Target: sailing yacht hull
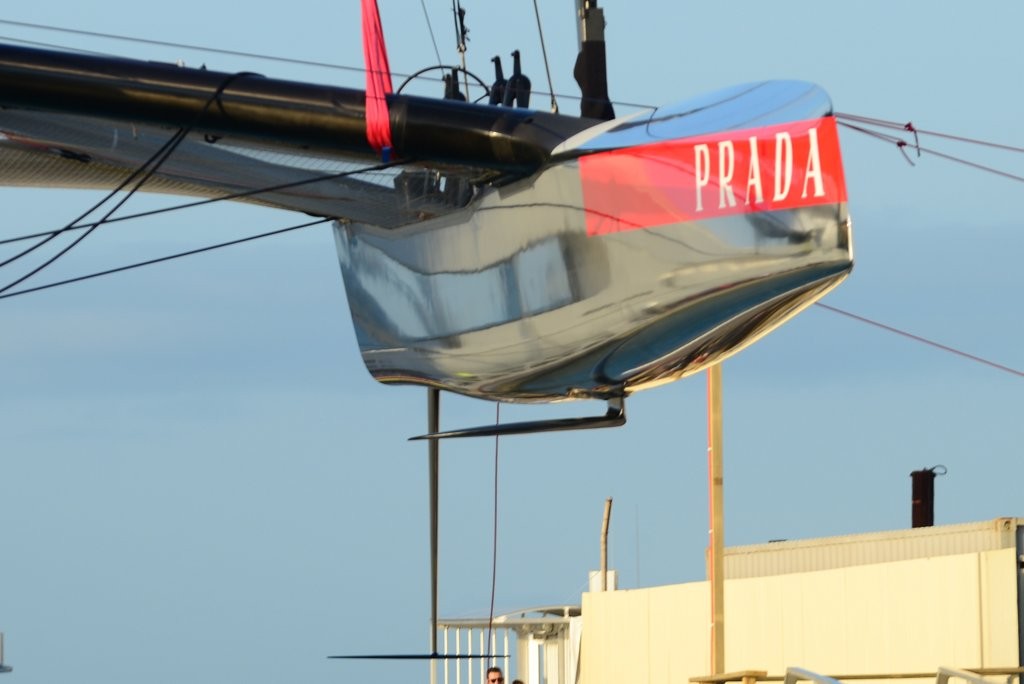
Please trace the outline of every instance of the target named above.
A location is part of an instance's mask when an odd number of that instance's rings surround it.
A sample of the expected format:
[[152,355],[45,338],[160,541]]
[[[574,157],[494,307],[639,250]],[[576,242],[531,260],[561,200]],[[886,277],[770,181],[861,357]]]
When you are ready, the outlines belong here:
[[[355,329],[367,369],[381,382],[425,384],[473,396],[523,402],[615,397],[691,374],[742,349],[824,295],[852,269],[851,227],[829,103],[813,86],[776,86],[775,98],[799,91],[799,113],[768,104],[784,121],[757,121],[757,127],[689,133],[677,107],[607,127],[556,150],[555,161],[531,178],[481,192],[463,210],[396,230],[352,222],[336,223],[335,236]],[[754,89],[755,97],[765,101],[765,89]]]

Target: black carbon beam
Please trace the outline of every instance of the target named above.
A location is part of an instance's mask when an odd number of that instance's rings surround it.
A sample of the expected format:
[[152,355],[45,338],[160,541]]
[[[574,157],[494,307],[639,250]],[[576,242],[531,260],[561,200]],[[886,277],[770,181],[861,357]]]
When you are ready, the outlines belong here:
[[[154,62],[0,45],[0,107],[63,113],[169,127],[192,126],[193,131],[215,138],[235,139],[288,149],[312,150],[321,155],[365,155],[366,160],[379,159],[366,140],[365,95],[364,91],[267,78],[256,74],[232,74]],[[516,174],[528,174],[544,163],[554,148],[570,136],[593,125],[595,121],[540,112],[392,94],[388,100],[395,157],[484,167]],[[211,107],[196,120],[209,99],[227,81],[231,81]]]
[[541,420],[480,426],[441,432],[437,431],[409,438],[410,441],[423,440],[437,441],[441,439],[473,437],[502,436],[546,432],[605,428],[622,426],[626,423],[625,402],[623,397],[608,399],[608,407],[605,415]]
[[433,653],[435,654],[382,654],[360,655],[340,655],[328,656],[329,659],[370,660],[461,660],[498,659],[506,657],[502,655],[484,654],[469,655],[441,654]]

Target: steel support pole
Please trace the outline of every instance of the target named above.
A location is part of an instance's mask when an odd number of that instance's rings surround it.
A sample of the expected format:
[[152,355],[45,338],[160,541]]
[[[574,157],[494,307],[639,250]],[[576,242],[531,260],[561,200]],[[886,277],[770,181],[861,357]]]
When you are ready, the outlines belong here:
[[[439,528],[438,520],[439,500],[439,439],[428,439],[429,471],[430,545],[431,605],[431,620],[430,651],[431,655],[438,655],[438,536]],[[433,388],[428,388],[428,434],[439,433],[440,390]],[[436,682],[436,660],[431,660],[431,682]]]

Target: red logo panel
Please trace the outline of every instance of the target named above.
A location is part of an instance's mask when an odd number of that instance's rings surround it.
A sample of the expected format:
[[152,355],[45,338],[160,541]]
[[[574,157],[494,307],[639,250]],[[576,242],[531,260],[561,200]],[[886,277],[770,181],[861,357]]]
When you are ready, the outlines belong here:
[[593,154],[579,159],[588,235],[599,235],[730,215],[846,202],[846,189],[834,116],[745,130],[710,134]]

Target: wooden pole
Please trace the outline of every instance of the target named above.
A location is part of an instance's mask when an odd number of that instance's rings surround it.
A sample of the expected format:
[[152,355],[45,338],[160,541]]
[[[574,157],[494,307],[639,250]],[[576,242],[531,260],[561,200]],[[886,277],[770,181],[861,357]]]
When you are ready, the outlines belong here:
[[600,544],[600,579],[601,591],[605,593],[608,589],[607,582],[607,541],[612,504],[612,498],[608,497],[605,503]]
[[708,568],[708,577],[711,589],[711,619],[710,660],[712,674],[722,674],[725,667],[724,604],[724,495],[722,422],[722,372],[720,363],[708,368],[708,480],[709,486],[710,548]]

